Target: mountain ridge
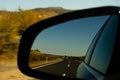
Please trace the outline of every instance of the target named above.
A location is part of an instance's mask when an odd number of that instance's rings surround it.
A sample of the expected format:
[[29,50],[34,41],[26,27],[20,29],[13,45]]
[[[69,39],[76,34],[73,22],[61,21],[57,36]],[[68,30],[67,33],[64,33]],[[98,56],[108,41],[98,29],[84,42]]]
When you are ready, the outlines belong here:
[[37,8],[29,9],[25,10],[20,8],[18,10],[14,11],[2,10],[0,10],[0,13],[5,11],[10,12],[19,12],[20,10],[27,11],[27,10],[40,11],[41,10],[49,12],[54,12],[58,14],[62,14],[68,12],[73,11],[73,10],[62,8],[64,7],[45,7],[47,8],[39,7],[41,8]]
[[54,12],[58,14],[61,14],[72,11],[73,10],[66,9],[62,7],[49,7],[45,8],[35,8],[31,10],[39,11],[42,10],[52,12]]

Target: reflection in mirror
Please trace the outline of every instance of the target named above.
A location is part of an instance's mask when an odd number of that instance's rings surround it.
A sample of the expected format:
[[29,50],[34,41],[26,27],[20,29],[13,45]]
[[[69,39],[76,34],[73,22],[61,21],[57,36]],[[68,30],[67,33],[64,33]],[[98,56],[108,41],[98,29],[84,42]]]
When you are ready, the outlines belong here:
[[73,20],[66,22],[62,23],[52,26],[51,27],[44,30],[39,34],[38,35],[33,43],[30,53],[29,60],[29,64],[32,69],[45,72],[54,74],[59,75],[71,77],[76,77],[76,72],[79,65],[84,59],[86,54],[86,52],[91,42],[95,35],[98,31],[103,25],[109,17],[108,15],[104,16],[100,16],[84,18]]

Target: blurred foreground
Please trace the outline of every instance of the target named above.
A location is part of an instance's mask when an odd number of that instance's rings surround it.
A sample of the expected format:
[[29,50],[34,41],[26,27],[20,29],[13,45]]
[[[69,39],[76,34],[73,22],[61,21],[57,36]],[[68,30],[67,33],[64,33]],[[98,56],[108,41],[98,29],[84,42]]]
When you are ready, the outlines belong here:
[[54,8],[50,7],[52,8],[48,8],[42,9],[44,8],[39,8],[28,10],[24,10],[19,8],[18,11],[11,12],[9,11],[4,10],[0,10],[0,80],[36,80],[36,79],[29,77],[28,77],[20,72],[18,69],[17,64],[17,55],[18,45],[21,37],[25,30],[31,25],[39,21],[41,21],[47,18],[48,18],[67,12],[71,11],[69,10],[68,10],[61,8]]
[[16,53],[11,53],[13,54],[9,53],[3,53],[5,54],[1,54],[0,57],[0,80],[37,80],[37,79],[29,77],[23,74],[18,70],[17,63],[17,57]]

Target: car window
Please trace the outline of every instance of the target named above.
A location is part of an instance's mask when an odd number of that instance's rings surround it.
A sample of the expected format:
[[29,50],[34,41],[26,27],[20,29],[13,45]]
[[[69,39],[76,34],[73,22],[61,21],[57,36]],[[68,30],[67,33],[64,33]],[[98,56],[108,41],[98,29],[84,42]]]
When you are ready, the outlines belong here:
[[90,66],[91,66],[102,73],[105,73],[109,65],[110,60],[112,55],[113,48],[115,40],[115,33],[116,35],[118,21],[116,20],[118,20],[117,16],[113,16],[106,26],[101,35],[102,36],[100,36],[95,48],[91,59]]
[[95,37],[92,41],[87,51],[85,59],[85,63],[88,64],[90,63],[90,61],[94,47],[95,47],[96,40],[98,39],[99,35],[101,32],[102,27],[98,32]]
[[88,64],[90,63],[90,60],[92,56],[93,50],[95,47],[95,45],[104,27],[104,26],[110,18],[112,16],[109,16],[105,22],[104,20],[104,24],[102,24],[101,28],[99,30],[96,34],[91,43],[87,51],[85,59],[85,63]]

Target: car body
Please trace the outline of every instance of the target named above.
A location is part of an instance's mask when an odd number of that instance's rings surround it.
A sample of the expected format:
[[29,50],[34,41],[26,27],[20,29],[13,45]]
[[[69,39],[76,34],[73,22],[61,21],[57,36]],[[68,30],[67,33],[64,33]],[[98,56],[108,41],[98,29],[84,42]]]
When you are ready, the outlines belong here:
[[81,78],[89,79],[93,79],[95,80],[107,78],[110,80],[111,79],[117,79],[119,78],[120,80],[120,62],[119,64],[120,55],[119,50],[120,46],[119,42],[120,37],[119,33],[120,27],[120,16],[112,15],[111,16],[99,31],[96,35],[91,44],[87,52],[87,54],[84,62],[81,64],[80,65],[78,69],[78,73],[77,76]]
[[[19,44],[18,59],[18,66],[21,71],[25,74],[29,76],[30,76],[45,80],[57,80],[55,79],[62,80],[79,80],[83,79],[92,80],[108,80],[112,79],[116,80],[120,79],[120,61],[119,63],[120,57],[120,49],[119,51],[120,45],[120,12],[118,7],[102,7],[100,8],[88,9],[84,10],[76,11],[57,16],[43,21],[37,23],[28,28],[24,33],[21,39],[20,46]],[[54,25],[56,25],[68,21],[81,18],[97,16],[101,16],[104,15],[111,15],[98,32],[92,42],[87,52],[85,59],[79,66],[77,70],[76,77],[77,78],[66,77],[43,72],[34,70],[29,67],[29,56],[31,47],[34,41],[34,40],[38,34],[39,33],[44,30]]]

